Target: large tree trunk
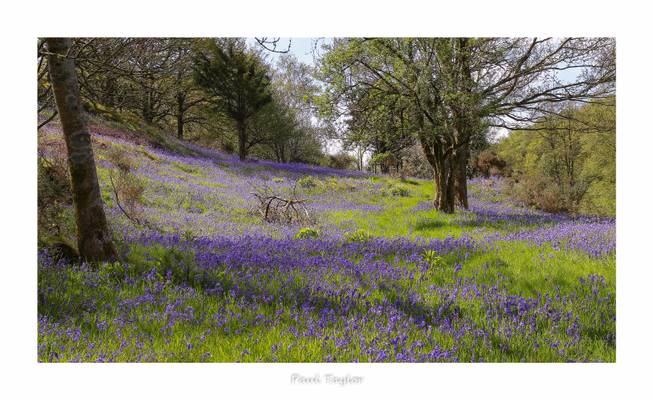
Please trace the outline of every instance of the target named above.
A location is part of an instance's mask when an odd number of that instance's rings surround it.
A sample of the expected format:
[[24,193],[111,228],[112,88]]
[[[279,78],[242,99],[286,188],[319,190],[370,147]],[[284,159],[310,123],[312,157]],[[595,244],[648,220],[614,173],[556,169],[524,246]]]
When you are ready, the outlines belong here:
[[455,158],[455,184],[456,200],[457,204],[465,209],[469,208],[468,202],[467,183],[467,166],[469,155],[468,145],[463,145],[457,150]]
[[437,210],[449,214],[454,213],[455,207],[455,180],[451,160],[442,158],[436,161],[436,168],[434,168],[435,197],[434,206]]
[[237,121],[238,141],[238,151],[240,160],[245,160],[247,155],[247,128],[246,121]]
[[434,175],[434,181],[435,197],[433,203],[435,208],[440,211],[447,213],[453,213],[455,210],[455,183],[454,164],[450,153],[446,152],[441,143],[437,140],[433,140],[432,133],[424,127],[424,121],[421,115],[417,115],[416,121],[420,129],[418,132],[418,139],[425,156],[433,171]]
[[90,135],[81,107],[77,77],[73,60],[67,56],[70,48],[71,40],[66,38],[52,38],[46,40],[49,52],[48,61],[52,86],[66,144],[71,181],[73,202],[75,209],[79,253],[83,259],[90,262],[105,261],[112,261],[117,259],[117,254],[112,242],[108,228],[99,186]]

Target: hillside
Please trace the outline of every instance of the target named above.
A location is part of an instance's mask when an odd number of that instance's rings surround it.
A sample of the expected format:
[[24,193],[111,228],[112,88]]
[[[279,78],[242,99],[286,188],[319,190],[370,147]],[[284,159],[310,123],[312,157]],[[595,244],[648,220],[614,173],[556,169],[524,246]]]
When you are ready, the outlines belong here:
[[[379,175],[296,164],[280,164],[267,161],[239,161],[237,157],[163,136],[157,137],[96,121],[91,129],[103,199],[123,261],[97,268],[71,263],[53,254],[46,237],[39,250],[39,361],[597,361],[615,361],[615,220],[544,213],[512,204],[504,197],[499,179],[475,179],[470,182],[470,210],[448,215],[432,209],[433,182],[417,179],[401,180]],[[304,200],[310,219],[299,223],[265,222],[258,212],[259,203],[253,193],[263,191]],[[65,152],[61,131],[53,122],[39,132],[39,151],[45,158],[60,159]],[[124,172],[126,186],[143,189],[129,208],[113,188]],[[63,209],[60,221],[69,222],[59,239],[74,243],[71,207]]]

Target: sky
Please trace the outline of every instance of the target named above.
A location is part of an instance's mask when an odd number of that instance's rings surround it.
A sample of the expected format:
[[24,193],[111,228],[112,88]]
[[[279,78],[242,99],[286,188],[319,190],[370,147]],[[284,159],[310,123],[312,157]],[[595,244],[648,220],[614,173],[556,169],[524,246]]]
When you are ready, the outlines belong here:
[[[310,65],[314,65],[313,53],[315,46],[331,40],[330,38],[310,38],[307,37],[303,38],[279,38],[279,42],[277,44],[277,51],[286,51],[290,43],[290,48],[289,53],[295,56],[300,61]],[[268,58],[272,63],[276,63],[281,54],[270,52],[266,52]],[[248,39],[249,45],[258,45],[253,37]]]

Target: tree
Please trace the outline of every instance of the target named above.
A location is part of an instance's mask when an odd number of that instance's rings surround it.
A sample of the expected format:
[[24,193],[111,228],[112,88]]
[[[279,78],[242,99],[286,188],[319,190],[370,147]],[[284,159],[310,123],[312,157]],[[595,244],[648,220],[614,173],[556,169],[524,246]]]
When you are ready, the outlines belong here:
[[69,55],[72,40],[65,38],[46,38],[48,53],[48,64],[52,88],[65,139],[68,157],[68,164],[70,172],[73,202],[75,210],[79,254],[83,259],[90,262],[112,261],[118,258],[109,232],[98,182],[90,134],[83,115],[74,61]]
[[313,103],[319,89],[312,75],[312,68],[308,65],[300,62],[294,57],[290,55],[282,55],[279,60],[274,71],[270,88],[272,99],[253,119],[254,136],[264,138],[261,148],[269,149],[278,162],[302,162],[319,163],[322,159],[321,144],[319,139],[320,133],[315,113],[316,109]]
[[223,112],[235,122],[238,135],[238,150],[241,161],[246,158],[248,148],[251,144],[247,125],[251,117],[272,100],[269,89],[270,80],[264,64],[257,55],[247,50],[243,41],[227,39],[220,41],[212,40],[206,41],[204,51],[198,51],[194,59],[194,78],[198,85],[203,88],[209,97],[209,100],[219,112]]
[[[581,38],[546,39],[534,38],[385,38],[381,39],[336,39],[322,61],[322,74],[327,84],[327,95],[336,107],[349,109],[361,91],[378,96],[408,99],[413,131],[433,171],[436,190],[434,204],[437,209],[449,213],[454,212],[456,199],[465,208],[467,204],[466,170],[470,154],[469,144],[489,127],[524,128],[550,112],[550,105],[569,101],[588,102],[614,94],[614,40],[606,38],[585,39]],[[572,81],[560,77],[562,70],[576,75]]]
[[496,146],[500,155],[506,159],[514,171],[511,194],[519,201],[550,211],[562,211],[574,213],[614,215],[615,203],[615,118],[614,107],[598,103],[577,107],[573,105],[563,105],[552,115],[544,117],[531,127],[537,131],[516,131],[501,140]]
[[194,39],[169,39],[172,43],[172,63],[171,72],[174,77],[174,101],[170,108],[173,109],[171,113],[174,117],[176,122],[177,137],[183,140],[185,126],[190,123],[197,123],[202,122],[202,118],[197,113],[193,113],[197,106],[205,102],[205,98],[201,94],[197,87],[194,83],[192,77],[192,58],[191,58]]

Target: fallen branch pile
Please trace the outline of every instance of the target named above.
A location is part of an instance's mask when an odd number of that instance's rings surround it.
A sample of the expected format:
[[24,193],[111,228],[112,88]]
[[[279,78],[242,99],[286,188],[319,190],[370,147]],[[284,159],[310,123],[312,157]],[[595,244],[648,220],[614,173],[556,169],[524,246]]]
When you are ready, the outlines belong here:
[[312,223],[312,219],[306,206],[308,199],[303,199],[297,198],[295,188],[293,188],[291,195],[287,197],[274,193],[267,187],[250,193],[260,202],[257,210],[265,222],[281,222],[290,224],[295,222],[302,223]]

